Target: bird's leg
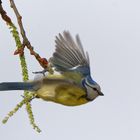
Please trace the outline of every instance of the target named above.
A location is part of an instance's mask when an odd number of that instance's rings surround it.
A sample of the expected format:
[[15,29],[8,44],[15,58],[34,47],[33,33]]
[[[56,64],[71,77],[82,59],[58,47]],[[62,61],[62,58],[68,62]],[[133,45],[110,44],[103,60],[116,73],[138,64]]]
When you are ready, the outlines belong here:
[[44,77],[45,75],[45,73],[49,70],[45,69],[41,71],[31,72],[34,74],[43,74]]
[[43,74],[44,77],[45,75],[45,73],[48,72],[49,74],[53,74],[54,72],[53,68],[52,68],[51,64],[48,64],[48,67],[45,68],[41,71],[31,72],[34,74]]

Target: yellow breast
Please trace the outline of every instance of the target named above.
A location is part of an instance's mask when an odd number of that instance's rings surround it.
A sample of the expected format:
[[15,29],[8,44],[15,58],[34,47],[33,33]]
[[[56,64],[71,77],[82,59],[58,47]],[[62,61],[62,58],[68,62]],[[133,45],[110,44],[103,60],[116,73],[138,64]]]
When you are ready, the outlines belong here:
[[48,79],[43,83],[41,88],[36,92],[38,97],[42,98],[44,100],[51,101],[61,104],[69,106],[75,106],[87,103],[88,102],[85,97],[86,97],[86,95],[85,90],[78,86],[68,82],[64,81],[61,79],[54,80],[53,77],[50,81],[50,79]]

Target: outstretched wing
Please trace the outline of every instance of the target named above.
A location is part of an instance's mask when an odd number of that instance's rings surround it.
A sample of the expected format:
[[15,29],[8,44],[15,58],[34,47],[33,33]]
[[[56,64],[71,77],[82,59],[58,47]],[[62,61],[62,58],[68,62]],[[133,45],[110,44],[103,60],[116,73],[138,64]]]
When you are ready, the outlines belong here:
[[51,64],[55,67],[56,71],[58,71],[63,74],[65,74],[65,72],[68,72],[74,74],[78,73],[84,76],[88,75],[90,73],[89,62],[90,64],[89,60],[88,53],[85,53],[79,37],[80,36],[76,35],[76,43],[73,39],[71,35],[68,31],[64,31],[62,36],[60,33],[58,37],[57,36],[55,41],[56,45],[56,48],[52,58],[50,60]]

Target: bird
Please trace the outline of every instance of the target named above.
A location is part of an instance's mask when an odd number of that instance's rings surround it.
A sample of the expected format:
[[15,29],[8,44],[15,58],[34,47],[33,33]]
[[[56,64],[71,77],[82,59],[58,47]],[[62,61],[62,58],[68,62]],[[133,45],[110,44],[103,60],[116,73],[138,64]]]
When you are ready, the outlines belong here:
[[0,91],[15,90],[21,90],[30,91],[31,93],[35,93],[37,98],[41,98],[45,101],[50,101],[67,106],[76,106],[80,105],[85,104],[92,101],[98,97],[98,96],[102,96],[105,95],[101,92],[101,88],[99,84],[93,80],[91,76],[90,63],[89,56],[87,52],[85,52],[80,39],[79,35],[76,35],[75,39],[73,39],[73,38],[69,31],[63,31],[63,34],[59,33],[57,37],[56,35],[55,42],[55,50],[52,56],[49,60],[49,63],[56,73],[52,74],[47,74],[41,78],[36,80],[29,81],[23,82],[4,82],[0,83]]

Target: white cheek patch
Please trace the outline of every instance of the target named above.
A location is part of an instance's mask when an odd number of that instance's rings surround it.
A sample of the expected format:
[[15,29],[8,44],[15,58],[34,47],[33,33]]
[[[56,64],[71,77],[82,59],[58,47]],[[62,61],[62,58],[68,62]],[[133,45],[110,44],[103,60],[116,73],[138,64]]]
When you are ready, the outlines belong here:
[[91,100],[95,99],[98,95],[97,91],[94,90],[90,87],[86,85],[87,93],[87,98]]

